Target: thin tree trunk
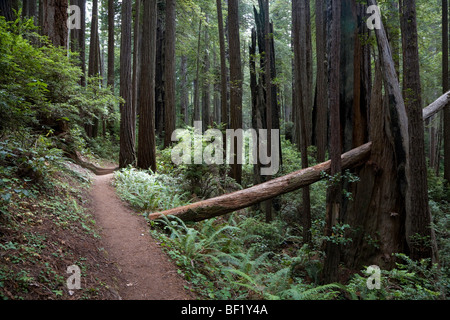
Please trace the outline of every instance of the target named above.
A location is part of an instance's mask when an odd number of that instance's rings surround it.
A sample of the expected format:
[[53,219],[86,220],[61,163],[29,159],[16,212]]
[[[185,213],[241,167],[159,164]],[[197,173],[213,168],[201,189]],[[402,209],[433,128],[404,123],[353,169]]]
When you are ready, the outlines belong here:
[[166,15],[165,20],[166,24],[165,60],[165,109],[165,126],[164,147],[167,148],[172,144],[172,134],[175,130],[176,125],[175,86],[175,76],[176,78],[175,70],[176,66],[175,55],[176,22],[176,0],[166,0],[166,6],[165,11]]
[[141,0],[135,0],[134,26],[133,43],[134,41],[133,50],[133,60],[132,83],[132,97],[133,109],[135,120],[139,112],[138,95],[139,87],[140,61],[141,25],[140,20],[141,22]]
[[199,22],[198,35],[197,53],[196,72],[195,82],[194,93],[194,107],[193,118],[194,122],[197,121],[201,121],[200,108],[200,74],[199,76],[200,70],[200,60],[201,40],[202,20],[201,18]]
[[135,122],[133,122],[134,116],[134,109],[132,103],[132,73],[131,58],[132,54],[131,50],[132,44],[132,0],[123,0],[122,5],[122,15],[120,61],[120,95],[125,101],[121,106],[120,144],[119,163],[120,168],[124,168],[130,165],[134,165],[136,160],[135,147]]
[[80,58],[79,65],[82,70],[82,75],[80,79],[80,84],[85,87],[85,75],[86,69],[85,62],[86,64],[85,57],[85,22],[83,25],[83,20],[85,13],[85,4],[86,0],[71,0],[71,4],[79,6],[81,11],[82,19],[81,29],[71,29],[71,43],[70,47],[71,51],[79,53]]
[[188,93],[187,80],[188,82],[187,75],[188,77],[187,70],[187,57],[188,56],[184,55],[181,58],[181,73],[180,78],[181,94],[180,98],[181,102],[181,113],[183,116],[183,120],[186,125],[189,124],[189,114],[188,110],[189,100]]
[[[207,27],[204,28],[205,52],[203,57],[202,74],[202,78],[201,76],[202,82],[202,128],[206,131],[211,123],[210,122],[210,83],[209,79],[210,65],[210,59],[209,52],[210,48],[209,43],[209,32]],[[206,17],[208,25],[208,17]]]
[[324,16],[324,0],[316,0],[316,36],[317,58],[317,105],[316,136],[317,156],[317,160],[321,162],[325,161],[327,146],[328,105],[327,92],[326,58],[325,47],[326,42],[325,39],[325,26],[326,22]]
[[[250,84],[252,105],[252,128],[256,130],[258,136],[259,129],[263,129],[262,122],[260,112],[260,104],[261,98],[259,94],[258,82],[257,78],[256,55],[256,41],[257,36],[255,28],[252,28],[251,39],[251,43],[249,51]],[[253,176],[253,180],[255,185],[262,183],[260,172],[261,165],[258,158],[257,164],[254,164]],[[259,154],[259,149],[257,151]]]
[[164,84],[166,68],[165,67],[165,46],[166,42],[165,27],[165,3],[162,1],[157,1],[157,25],[156,60],[155,89],[156,92],[155,97],[156,102],[155,107],[155,126],[158,137],[164,139],[163,134],[164,127],[165,105],[165,86]]
[[[100,59],[100,46],[98,28],[98,20],[99,22],[98,13],[98,0],[93,0],[92,18],[91,25],[90,44],[89,53],[88,76],[91,77],[97,77],[101,76]],[[94,117],[92,120],[93,124],[86,124],[85,127],[88,137],[93,138],[97,136],[98,130],[98,118]],[[98,85],[101,85],[100,79],[99,81]]]
[[[242,129],[242,83],[243,81],[242,76],[241,63],[239,21],[239,0],[228,0],[228,18],[229,38],[230,72],[230,128],[235,130]],[[231,175],[240,185],[242,177],[242,161],[237,156],[237,144],[234,144],[235,149],[230,151],[233,155],[234,160],[231,166]]]
[[[115,55],[115,50],[114,27],[114,20],[115,15],[114,8],[114,0],[108,0],[108,63],[107,61],[108,69],[107,84],[111,89],[113,93],[114,91],[115,78],[114,74],[115,68],[114,69]],[[139,0],[136,1],[139,2]]]
[[[305,46],[306,37],[300,35],[306,31],[305,26],[301,27],[301,21],[304,19],[307,8],[304,1],[292,1],[292,9],[293,23],[294,47],[294,61],[295,70],[294,74],[295,82],[294,80],[295,91],[297,95],[297,101],[302,101],[298,106],[299,123],[296,124],[301,128],[301,136],[300,147],[302,164],[302,168],[304,169],[309,167],[308,160],[308,140],[306,120],[307,108],[308,104],[305,98],[310,95],[306,92],[308,83],[307,74],[301,71],[306,69],[306,59],[305,52],[300,49]],[[311,239],[311,219],[310,196],[309,186],[302,189],[302,205],[300,220],[302,222],[303,230],[303,241],[306,243],[310,243]],[[302,42],[302,37],[304,41]]]
[[[81,87],[85,87],[87,83],[86,82],[86,40],[85,42],[86,36],[86,0],[78,0],[79,2],[81,13],[81,27],[79,39],[80,47],[80,55],[82,74],[80,81]],[[41,11],[42,2],[40,2],[39,5],[39,11]],[[38,14],[41,15],[41,12]],[[43,12],[43,7],[42,10]]]
[[[259,20],[260,26],[259,39],[261,59],[261,67],[264,71],[264,76],[261,80],[261,89],[264,88],[265,92],[265,124],[267,131],[267,153],[272,156],[274,151],[271,148],[271,135],[273,127],[273,102],[272,70],[271,66],[272,54],[272,49],[271,42],[272,35],[270,32],[270,9],[268,0],[259,0],[260,14]],[[272,205],[272,199],[270,199],[264,203],[264,209],[267,223],[270,223],[274,217]],[[265,181],[272,179],[271,174],[265,177]]]
[[[442,0],[442,16],[443,32],[442,36],[443,52],[443,60],[442,64],[443,68],[443,91],[446,92],[450,89],[449,84],[449,46],[448,17],[449,11],[448,0]],[[444,110],[443,118],[444,118],[444,173],[444,178],[447,182],[447,184],[450,184],[450,104]]]
[[90,45],[89,54],[88,77],[94,77],[99,76],[100,72],[99,57],[99,45],[98,22],[98,0],[93,0],[92,18],[91,23]]
[[227,93],[227,76],[226,57],[225,38],[223,22],[222,4],[222,0],[216,0],[217,11],[218,21],[219,39],[220,49],[220,80],[221,102],[221,123],[226,127],[228,124],[228,115],[227,108],[228,104]]

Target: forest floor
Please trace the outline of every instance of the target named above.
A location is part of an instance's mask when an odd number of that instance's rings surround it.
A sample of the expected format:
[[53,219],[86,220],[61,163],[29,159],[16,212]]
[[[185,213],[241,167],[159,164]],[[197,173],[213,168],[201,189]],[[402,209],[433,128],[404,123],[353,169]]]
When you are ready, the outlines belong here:
[[96,175],[91,191],[91,208],[93,216],[100,231],[103,246],[108,254],[108,259],[114,261],[120,272],[122,281],[118,285],[118,293],[123,300],[190,300],[195,299],[195,295],[187,289],[188,284],[178,273],[176,267],[162,251],[158,244],[149,233],[149,228],[144,218],[138,215],[122,201],[117,196],[111,184],[114,174]]

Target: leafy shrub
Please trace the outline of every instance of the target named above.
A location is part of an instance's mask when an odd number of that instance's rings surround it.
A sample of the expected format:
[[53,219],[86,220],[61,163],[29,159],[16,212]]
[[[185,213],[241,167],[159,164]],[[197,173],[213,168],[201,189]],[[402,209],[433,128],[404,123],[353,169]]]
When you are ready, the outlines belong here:
[[380,289],[376,290],[369,290],[367,286],[367,277],[356,273],[345,288],[351,299],[360,300],[436,300],[442,298],[449,293],[449,284],[448,280],[438,279],[438,275],[442,272],[436,264],[431,268],[429,268],[429,260],[414,261],[404,254],[396,254],[396,256],[404,261],[404,263],[397,263],[397,267],[389,271],[381,270],[381,282]]
[[[81,126],[95,118],[101,120],[113,120],[118,118],[112,108],[121,100],[113,96],[109,88],[102,88],[98,86],[98,78],[88,79],[88,87],[83,87],[79,84],[82,73],[81,68],[77,66],[77,54],[72,52],[68,55],[67,50],[53,46],[47,38],[36,33],[32,19],[18,19],[12,22],[6,22],[4,17],[0,17],[0,81],[0,112],[2,116],[0,120],[0,136],[26,128],[31,128],[35,131],[45,135],[49,132],[55,133],[68,132],[70,124],[77,124]],[[31,43],[40,43],[39,47]]]
[[120,197],[127,201],[133,206],[139,210],[148,212],[161,210],[165,210],[184,205],[188,203],[189,194],[186,191],[186,182],[181,178],[176,178],[165,174],[153,173],[149,171],[143,171],[132,168],[129,168],[116,172],[114,176],[115,180],[114,184]]

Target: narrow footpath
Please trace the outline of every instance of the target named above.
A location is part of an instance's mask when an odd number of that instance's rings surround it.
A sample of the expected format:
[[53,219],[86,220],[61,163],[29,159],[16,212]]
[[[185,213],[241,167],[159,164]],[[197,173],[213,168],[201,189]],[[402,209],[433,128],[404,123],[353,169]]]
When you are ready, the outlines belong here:
[[149,233],[145,220],[118,198],[111,184],[113,174],[96,175],[92,189],[92,198],[93,214],[100,230],[102,242],[110,260],[115,262],[121,273],[121,278],[126,280],[119,285],[119,294],[122,300],[191,300],[196,298],[186,287],[187,283],[177,272],[176,267],[162,251]]

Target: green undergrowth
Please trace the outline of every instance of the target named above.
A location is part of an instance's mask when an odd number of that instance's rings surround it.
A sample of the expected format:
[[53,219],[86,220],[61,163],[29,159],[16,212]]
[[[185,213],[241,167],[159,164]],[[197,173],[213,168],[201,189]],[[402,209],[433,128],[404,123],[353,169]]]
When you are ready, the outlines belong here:
[[[322,250],[327,181],[322,181],[311,186],[312,227],[311,231],[313,240],[310,245],[303,245],[302,229],[298,221],[298,209],[301,205],[301,192],[295,192],[276,198],[274,202],[278,209],[276,219],[271,224],[265,223],[265,217],[257,206],[238,211],[232,214],[196,223],[186,223],[173,216],[149,222],[151,233],[166,253],[172,258],[179,268],[178,272],[188,280],[199,297],[206,299],[222,299],[329,300],[425,300],[445,299],[450,292],[448,269],[448,206],[441,180],[437,179],[430,186],[431,205],[436,218],[434,222],[439,240],[441,255],[445,256],[442,265],[429,268],[429,261],[417,262],[402,254],[397,255],[398,265],[392,270],[381,270],[380,289],[369,290],[368,283],[371,274],[367,270],[367,266],[361,270],[347,270],[341,267],[341,273],[347,276],[338,283],[323,285],[320,280],[325,255]],[[177,167],[170,162],[168,149],[158,153],[158,174],[145,170],[125,169],[115,174],[115,185],[119,195],[135,207],[139,213],[147,217],[149,213],[170,209],[207,198],[211,194],[222,194],[230,182],[222,177],[223,170],[217,167],[200,165]],[[300,156],[293,146],[282,137],[284,166],[279,174],[285,174],[299,167]],[[333,236],[326,239],[344,246],[351,240],[344,237],[349,225],[337,225]],[[251,185],[252,166],[244,166],[243,187]],[[209,180],[215,180],[216,184],[209,184]],[[203,179],[192,181],[200,175]],[[204,198],[198,198],[198,194],[204,194]]]
[[[21,300],[99,299],[107,297],[109,290],[102,276],[102,255],[101,248],[96,246],[99,237],[93,217],[88,209],[89,203],[88,191],[90,186],[91,174],[64,158],[61,151],[54,146],[50,139],[42,136],[27,136],[26,140],[13,139],[0,142],[0,299]],[[66,269],[72,265],[80,266],[83,289],[70,293],[65,282],[69,276]],[[96,257],[96,261],[90,258]]]

